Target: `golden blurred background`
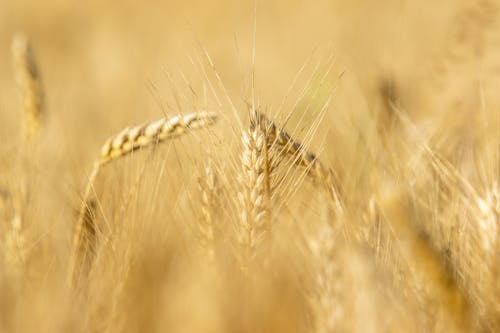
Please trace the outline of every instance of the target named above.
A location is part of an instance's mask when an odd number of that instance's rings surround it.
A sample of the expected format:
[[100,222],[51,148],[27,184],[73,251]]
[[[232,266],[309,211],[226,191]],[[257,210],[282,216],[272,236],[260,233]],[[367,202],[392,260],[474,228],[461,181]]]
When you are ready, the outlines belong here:
[[[372,272],[370,250],[353,251],[349,245],[340,251],[339,265],[353,278],[345,293],[357,306],[340,325],[320,330],[305,307],[306,297],[295,289],[311,276],[293,271],[303,262],[310,262],[299,249],[289,249],[294,228],[283,222],[279,228],[286,236],[276,245],[288,260],[295,255],[299,259],[288,266],[273,256],[279,275],[268,285],[253,281],[260,286],[252,299],[238,281],[229,286],[221,314],[212,301],[212,278],[201,278],[199,268],[181,266],[166,290],[160,277],[149,286],[150,276],[165,272],[154,267],[172,259],[194,239],[187,233],[177,237],[160,233],[172,251],[165,255],[154,241],[160,226],[139,221],[194,220],[197,213],[183,211],[194,195],[182,192],[193,187],[202,164],[188,152],[217,160],[234,151],[235,119],[225,94],[232,100],[243,123],[248,119],[247,105],[255,96],[262,110],[281,123],[298,104],[287,127],[337,170],[350,205],[352,221],[364,220],[370,199],[403,187],[400,202],[428,194],[414,211],[393,209],[393,203],[387,205],[387,216],[410,215],[434,250],[451,262],[446,269],[454,273],[460,287],[466,291],[471,280],[470,311],[450,331],[493,331],[498,327],[498,277],[492,271],[499,259],[497,247],[487,272],[493,274],[488,288],[473,274],[480,252],[457,264],[445,245],[455,243],[442,231],[469,213],[452,198],[461,196],[458,184],[447,178],[448,189],[424,165],[414,143],[423,141],[450,162],[481,196],[500,178],[498,135],[500,120],[500,2],[496,0],[379,0],[287,0],[235,1],[224,0],[142,1],[0,0],[0,171],[0,189],[7,188],[19,199],[12,210],[20,212],[36,257],[28,278],[38,281],[20,289],[6,279],[0,290],[0,332],[32,331],[82,331],[283,332],[287,331],[348,332],[447,331],[450,318],[431,313],[440,303],[428,295],[411,303],[413,294],[400,295],[385,275]],[[133,170],[112,169],[101,186],[112,190],[102,196],[104,216],[123,218],[126,231],[146,229],[138,238],[149,241],[145,249],[139,249],[138,267],[124,285],[124,303],[103,304],[91,296],[72,308],[70,295],[59,289],[71,241],[72,224],[92,162],[106,138],[126,127],[162,117],[206,108],[217,111],[223,119],[208,141],[201,135],[171,149],[175,161],[159,179],[165,159],[152,157],[154,166],[141,169],[141,161],[124,163]],[[44,134],[36,151],[21,147],[22,108],[11,57],[13,37],[22,31],[31,41],[44,89]],[[321,202],[298,192],[280,216],[283,221],[319,221]],[[102,262],[90,295],[109,295],[119,281],[120,259],[112,257],[116,265],[108,271]],[[371,303],[355,291],[371,293],[371,282],[357,274],[370,276],[382,296]],[[230,179],[240,159],[236,153],[228,165],[220,167]],[[133,187],[132,205],[122,212],[119,204]],[[148,191],[161,181],[174,185],[155,194]],[[444,193],[451,197],[445,210],[437,197]],[[230,281],[231,269],[226,267],[221,281]],[[248,308],[240,304],[239,296],[248,295]],[[149,175],[137,186],[136,177],[144,174]],[[182,230],[182,221],[167,230]],[[196,148],[208,142],[216,148]],[[119,236],[133,241],[135,235]],[[32,317],[24,323],[23,312]],[[50,308],[52,297],[58,309]],[[197,316],[189,317],[189,306]],[[385,301],[392,302],[384,311]],[[231,212],[230,204],[222,210]]]

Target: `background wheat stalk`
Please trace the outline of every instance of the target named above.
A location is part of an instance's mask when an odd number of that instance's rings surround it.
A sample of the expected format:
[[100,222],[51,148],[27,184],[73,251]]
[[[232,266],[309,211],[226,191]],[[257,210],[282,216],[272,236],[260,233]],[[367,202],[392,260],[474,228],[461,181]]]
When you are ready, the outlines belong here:
[[81,275],[86,275],[89,270],[95,255],[98,235],[98,227],[95,222],[95,209],[96,199],[92,196],[94,183],[102,167],[111,161],[128,154],[138,149],[156,144],[168,139],[172,139],[188,133],[189,131],[206,127],[215,123],[217,118],[216,114],[208,112],[196,112],[185,115],[175,116],[169,119],[165,118],[135,127],[122,130],[119,134],[108,139],[101,150],[101,155],[95,163],[86,186],[74,234],[73,249],[69,272],[70,284],[78,280]]
[[210,262],[213,263],[215,259],[215,230],[220,214],[217,209],[220,209],[220,201],[219,197],[220,193],[219,182],[211,163],[204,168],[204,175],[200,177],[199,184],[201,195],[201,209],[202,217],[198,225],[201,246],[205,251]]
[[40,129],[43,115],[44,99],[43,87],[35,57],[31,44],[27,36],[23,34],[17,34],[14,38],[12,44],[12,51],[14,67],[22,98],[23,112],[23,132],[26,139],[32,139],[36,137]]

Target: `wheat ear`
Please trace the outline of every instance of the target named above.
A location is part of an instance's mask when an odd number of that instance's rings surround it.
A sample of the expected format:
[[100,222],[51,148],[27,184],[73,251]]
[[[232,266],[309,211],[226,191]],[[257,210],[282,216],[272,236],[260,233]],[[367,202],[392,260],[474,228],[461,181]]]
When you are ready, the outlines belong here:
[[343,210],[339,194],[337,190],[338,185],[333,170],[327,168],[321,163],[316,155],[305,148],[300,142],[296,140],[283,129],[278,126],[271,120],[261,113],[256,112],[252,126],[254,127],[260,124],[260,127],[265,129],[269,139],[269,144],[277,149],[281,155],[289,156],[293,158],[293,165],[305,167],[310,178],[315,182],[322,185],[325,189],[333,202],[336,213],[341,214]]
[[29,140],[35,138],[40,130],[43,111],[44,98],[43,93],[43,87],[33,51],[29,40],[24,34],[19,34],[14,37],[12,44],[12,53],[15,73],[22,96],[23,110],[23,131],[25,138]]
[[98,228],[95,222],[95,199],[93,195],[93,189],[94,183],[102,167],[111,161],[137,150],[166,140],[175,138],[187,133],[192,130],[206,127],[215,123],[217,118],[216,114],[208,112],[196,112],[185,115],[179,115],[169,119],[165,118],[135,127],[122,130],[119,134],[108,139],[102,148],[100,157],[95,162],[85,190],[76,226],[73,242],[73,250],[69,272],[69,283],[71,284],[77,281],[81,275],[85,275],[91,267],[95,253],[97,244]]
[[180,115],[167,119],[165,118],[138,126],[131,128],[126,128],[117,135],[108,139],[102,148],[99,163],[104,164],[119,157],[126,155],[136,150],[167,139],[171,139],[182,135],[193,129],[197,129],[206,127],[215,123],[217,117],[215,113],[205,112],[196,112],[185,115]]
[[242,135],[243,151],[241,159],[242,165],[242,172],[240,176],[241,188],[239,195],[239,199],[241,206],[241,221],[238,238],[243,252],[243,269],[245,269],[247,264],[256,256],[258,250],[265,241],[270,235],[270,206],[271,194],[270,177],[272,161],[270,160],[269,147],[269,138],[268,131],[259,120],[257,112],[252,111],[250,129]]

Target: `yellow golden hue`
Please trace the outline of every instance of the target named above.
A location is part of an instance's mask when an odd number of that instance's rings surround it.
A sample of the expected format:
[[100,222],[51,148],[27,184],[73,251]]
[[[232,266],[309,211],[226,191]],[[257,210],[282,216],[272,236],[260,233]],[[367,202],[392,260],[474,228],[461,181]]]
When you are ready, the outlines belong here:
[[[65,1],[3,0],[0,12],[0,281],[0,332],[463,332],[500,332],[500,39],[500,0],[400,1],[323,0],[215,1]],[[27,38],[15,37],[22,30]]]

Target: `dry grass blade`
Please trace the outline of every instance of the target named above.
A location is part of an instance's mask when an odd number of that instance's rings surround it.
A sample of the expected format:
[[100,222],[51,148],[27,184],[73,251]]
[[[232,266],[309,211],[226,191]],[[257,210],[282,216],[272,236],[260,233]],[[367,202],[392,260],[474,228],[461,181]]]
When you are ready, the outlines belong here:
[[101,151],[101,155],[95,163],[86,187],[75,230],[72,255],[69,272],[69,284],[75,283],[90,270],[98,242],[98,227],[95,222],[95,205],[96,201],[92,194],[94,183],[102,166],[113,160],[128,154],[134,151],[166,140],[175,138],[187,133],[192,130],[206,127],[215,123],[217,118],[216,114],[208,112],[196,112],[185,115],[179,115],[165,120],[165,118],[130,129],[128,128],[108,140],[104,145]]
[[21,91],[22,97],[24,121],[23,122],[23,131],[26,139],[32,139],[36,137],[40,129],[42,120],[44,99],[43,92],[43,87],[33,51],[29,40],[24,34],[19,34],[14,37],[12,44],[12,51],[15,73]]

